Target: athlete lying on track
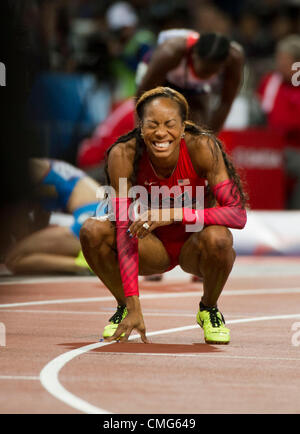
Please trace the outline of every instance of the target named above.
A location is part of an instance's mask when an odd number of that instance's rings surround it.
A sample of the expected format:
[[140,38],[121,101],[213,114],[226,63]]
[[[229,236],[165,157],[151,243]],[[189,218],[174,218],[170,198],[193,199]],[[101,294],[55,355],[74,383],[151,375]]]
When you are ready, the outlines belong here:
[[[90,272],[87,264],[82,254],[79,239],[79,233],[81,226],[85,219],[95,214],[99,201],[97,197],[97,190],[100,194],[100,185],[82,171],[64,161],[47,159],[38,159],[32,158],[29,162],[34,191],[32,203],[28,203],[23,213],[22,224],[26,224],[29,219],[31,228],[28,234],[16,242],[8,252],[5,261],[7,268],[15,274],[67,273],[86,274]],[[49,225],[50,216],[54,210],[73,215],[74,221],[71,227],[56,225]]]
[[[84,256],[92,269],[114,296],[119,307],[104,330],[103,337],[109,340],[127,340],[133,329],[137,330],[144,343],[148,342],[139,299],[138,276],[165,272],[178,265],[186,272],[203,278],[203,292],[196,320],[203,329],[206,342],[227,344],[230,340],[230,331],[224,324],[224,319],[217,307],[217,302],[230,273],[235,259],[232,235],[228,228],[243,228],[246,222],[245,199],[239,178],[222,147],[221,143],[214,136],[188,121],[188,103],[181,94],[169,88],[159,87],[143,93],[136,105],[139,126],[121,138],[110,148],[107,161],[108,182],[116,192],[116,198],[111,200],[117,221],[89,219],[84,223],[80,232],[80,239]],[[131,206],[127,191],[134,185],[143,186],[150,194],[154,186],[178,187],[181,199],[187,185],[192,189],[192,203],[195,198],[195,188],[202,186],[206,191],[205,211],[176,205],[167,209],[153,209],[143,212],[138,219],[128,217],[127,209]],[[205,226],[192,233],[187,231],[187,226],[196,223]],[[120,178],[126,179],[126,188],[120,188]],[[167,221],[163,211],[170,213]]]

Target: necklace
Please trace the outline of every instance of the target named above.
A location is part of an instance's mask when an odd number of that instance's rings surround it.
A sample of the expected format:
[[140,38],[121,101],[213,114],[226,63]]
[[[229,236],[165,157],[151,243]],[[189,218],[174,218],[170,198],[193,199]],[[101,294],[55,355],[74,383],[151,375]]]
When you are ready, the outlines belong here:
[[168,176],[163,175],[159,175],[155,169],[148,154],[148,157],[150,165],[156,177],[160,178],[167,179],[171,177],[175,171],[177,167],[179,158],[180,156],[181,146],[182,146],[180,141],[179,148],[178,157],[176,163],[171,172]]

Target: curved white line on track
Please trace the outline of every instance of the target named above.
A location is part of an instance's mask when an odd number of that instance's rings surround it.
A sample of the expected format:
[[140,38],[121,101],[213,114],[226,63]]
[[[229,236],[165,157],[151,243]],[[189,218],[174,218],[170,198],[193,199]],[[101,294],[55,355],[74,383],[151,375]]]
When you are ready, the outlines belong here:
[[[84,413],[93,414],[113,414],[108,411],[99,407],[97,407],[72,394],[61,385],[58,378],[59,373],[66,364],[78,356],[88,352],[88,351],[111,344],[111,343],[103,343],[98,343],[90,344],[74,350],[72,350],[62,354],[51,361],[44,367],[40,373],[40,381],[44,388],[53,396],[71,407]],[[297,314],[281,315],[247,318],[228,321],[227,324],[233,324],[271,320],[300,318],[300,313]],[[200,327],[197,325],[187,326],[162,330],[147,333],[148,337],[156,335],[172,333],[175,332],[191,330]],[[139,335],[131,335],[130,340],[139,338]]]
[[[27,306],[50,305],[61,304],[84,303],[115,300],[113,296],[104,296],[102,297],[94,297],[62,299],[47,300],[41,301],[22,302],[14,303],[0,304],[0,308],[20,307]],[[226,289],[222,292],[222,296],[235,296],[252,295],[291,294],[300,293],[300,288],[281,288],[259,289],[230,290],[226,290]],[[150,299],[181,298],[196,296],[200,297],[203,291],[191,291],[187,292],[180,292],[158,293],[152,293],[148,294],[140,295],[140,299]]]

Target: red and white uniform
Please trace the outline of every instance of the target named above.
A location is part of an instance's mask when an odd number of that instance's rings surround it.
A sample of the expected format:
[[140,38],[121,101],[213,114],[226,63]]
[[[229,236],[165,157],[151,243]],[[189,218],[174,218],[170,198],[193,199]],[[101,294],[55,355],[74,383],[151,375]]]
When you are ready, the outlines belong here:
[[178,88],[195,91],[197,93],[209,93],[216,87],[220,86],[220,74],[214,76],[209,79],[202,80],[202,79],[198,77],[194,70],[191,54],[191,49],[199,39],[200,34],[197,32],[185,29],[174,29],[161,32],[158,37],[158,45],[170,38],[180,36],[186,37],[186,56],[184,56],[178,66],[172,70],[168,72],[166,77],[168,82]]
[[[222,73],[215,75],[209,79],[204,80],[198,77],[194,69],[191,54],[191,49],[199,39],[200,35],[198,32],[186,29],[170,29],[159,33],[157,43],[159,45],[171,38],[178,37],[186,37],[186,53],[181,60],[178,66],[167,73],[165,86],[168,86],[178,90],[184,94],[188,92],[197,93],[197,94],[210,93],[220,88],[222,80]],[[147,65],[150,61],[151,57],[146,55],[143,62],[140,63],[137,73],[137,83],[140,82],[147,69]]]
[[[143,186],[148,190],[149,196],[151,193],[151,188],[157,186],[159,187],[166,186],[170,189],[174,186],[178,186],[178,190],[179,196],[183,196],[186,191],[188,186],[192,187],[192,197],[189,198],[191,204],[196,198],[196,186],[204,187],[207,183],[206,179],[198,176],[193,167],[184,138],[180,144],[180,151],[178,161],[175,169],[170,177],[165,179],[160,179],[155,173],[150,161],[146,149],[142,156],[139,165],[137,177],[137,185]],[[191,233],[186,231],[186,227],[180,222],[166,226],[160,227],[153,231],[154,233],[162,242],[167,251],[170,258],[170,269],[175,267],[178,263],[179,254],[183,244],[189,237]],[[163,207],[163,199],[162,204]]]

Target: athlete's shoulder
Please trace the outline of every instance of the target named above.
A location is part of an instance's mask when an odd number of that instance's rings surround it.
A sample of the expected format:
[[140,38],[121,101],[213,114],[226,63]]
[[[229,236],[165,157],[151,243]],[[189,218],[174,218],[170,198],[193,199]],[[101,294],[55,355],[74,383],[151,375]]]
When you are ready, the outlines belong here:
[[187,146],[189,150],[194,151],[194,150],[198,152],[201,151],[206,151],[214,141],[214,135],[208,131],[204,130],[200,130],[202,129],[200,127],[199,130],[194,132],[186,132],[185,135],[185,141]]
[[193,133],[186,132],[185,136],[185,140],[191,160],[198,174],[201,173],[211,166],[214,158],[215,153],[218,152],[218,147],[216,147],[216,140],[214,135],[208,131],[199,129],[199,132]]
[[245,60],[245,55],[243,47],[237,42],[233,40],[230,43],[229,57],[231,60],[233,62],[237,64],[243,64]]
[[161,31],[158,36],[157,40],[157,44],[160,45],[165,43],[168,41],[172,44],[179,45],[183,44],[183,46],[186,46],[187,41],[194,36],[195,36],[199,37],[199,33],[189,29],[181,28],[176,28],[174,29],[170,29]]
[[164,56],[168,58],[173,57],[181,57],[185,54],[186,50],[187,41],[187,37],[179,35],[180,36],[174,36],[164,40],[157,48],[157,51],[161,52]]
[[136,138],[131,138],[127,141],[123,142],[119,142],[114,145],[113,146],[109,152],[109,157],[112,158],[128,158],[134,155],[136,148]]

